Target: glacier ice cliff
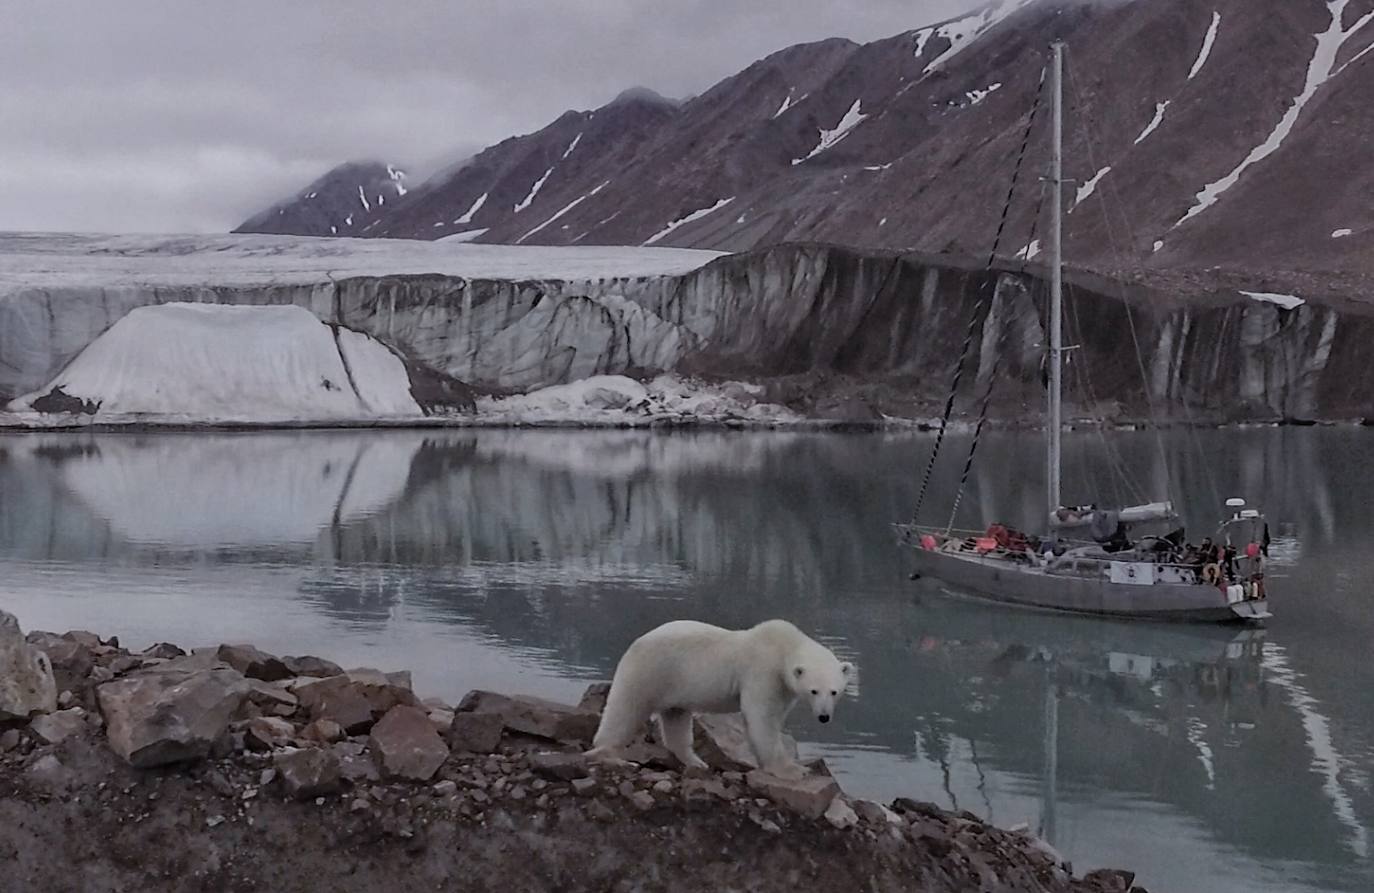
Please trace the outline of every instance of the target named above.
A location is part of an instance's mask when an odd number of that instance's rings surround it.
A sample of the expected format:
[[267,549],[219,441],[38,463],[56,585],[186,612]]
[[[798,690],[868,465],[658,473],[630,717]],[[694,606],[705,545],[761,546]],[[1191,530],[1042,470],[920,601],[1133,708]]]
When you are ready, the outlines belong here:
[[[987,313],[976,322],[966,386],[971,397],[981,393],[999,356],[998,407],[1027,416],[1038,413],[1041,399],[1044,290],[1037,266],[986,271],[952,256],[861,252],[829,245],[787,244],[736,255],[663,249],[557,249],[374,241],[316,240],[296,237],[234,236],[161,241],[143,237],[68,242],[40,249],[0,236],[0,397],[31,393],[52,381],[94,339],[138,306],[176,302],[299,306],[322,321],[373,336],[421,365],[489,390],[520,391],[606,374],[670,371],[771,382],[769,398],[824,415],[808,391],[836,386],[871,387],[883,413],[917,415],[941,404],[975,304],[985,296]],[[1314,293],[1292,308],[1248,299],[1238,291],[1181,287],[1169,294],[1071,274],[1066,304],[1066,339],[1075,346],[1066,380],[1069,402],[1079,414],[1128,418],[1148,408],[1179,419],[1227,420],[1371,416],[1371,372],[1361,355],[1371,333],[1369,312],[1357,304],[1326,304]]]

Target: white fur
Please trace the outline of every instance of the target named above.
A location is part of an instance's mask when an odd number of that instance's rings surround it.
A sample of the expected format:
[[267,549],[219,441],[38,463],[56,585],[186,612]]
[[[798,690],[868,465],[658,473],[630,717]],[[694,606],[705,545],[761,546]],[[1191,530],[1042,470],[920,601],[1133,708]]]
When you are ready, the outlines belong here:
[[818,720],[827,721],[853,673],[853,665],[839,661],[830,651],[784,620],[769,620],[746,630],[730,630],[694,621],[674,621],[662,625],[636,639],[619,662],[590,755],[603,757],[635,740],[650,716],[658,716],[663,744],[688,767],[706,766],[692,749],[692,714],[742,712],[753,752],[760,767],[775,774],[796,777],[805,771],[788,757],[780,741],[784,719],[799,698],[806,698]]

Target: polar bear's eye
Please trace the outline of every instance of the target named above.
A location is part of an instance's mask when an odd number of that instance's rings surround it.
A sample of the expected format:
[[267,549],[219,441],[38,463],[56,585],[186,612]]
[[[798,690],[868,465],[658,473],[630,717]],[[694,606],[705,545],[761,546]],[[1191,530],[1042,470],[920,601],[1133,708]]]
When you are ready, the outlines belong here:
[[832,697],[837,695],[837,692],[834,690],[833,689],[830,693]]
[[818,695],[819,691],[815,689],[812,689],[811,692],[812,695]]

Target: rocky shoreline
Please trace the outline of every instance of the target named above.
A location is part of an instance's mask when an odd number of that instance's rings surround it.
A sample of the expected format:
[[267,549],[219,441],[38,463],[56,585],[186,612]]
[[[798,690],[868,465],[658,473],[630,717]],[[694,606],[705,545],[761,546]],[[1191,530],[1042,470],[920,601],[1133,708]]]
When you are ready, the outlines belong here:
[[684,771],[649,735],[619,762],[591,762],[584,757],[609,685],[594,683],[576,706],[473,690],[457,706],[416,696],[407,673],[343,668],[317,657],[275,657],[243,644],[185,650],[163,642],[137,653],[85,631],[21,633],[16,619],[0,610],[0,857],[9,891],[372,890],[397,887],[448,890],[963,890],[1144,893],[1129,871],[1097,870],[1078,878],[1059,854],[1027,832],[994,828],[973,815],[899,797],[887,805],[847,797],[819,760],[800,781],[781,780],[754,768],[737,717],[700,717],[696,747],[711,769]]

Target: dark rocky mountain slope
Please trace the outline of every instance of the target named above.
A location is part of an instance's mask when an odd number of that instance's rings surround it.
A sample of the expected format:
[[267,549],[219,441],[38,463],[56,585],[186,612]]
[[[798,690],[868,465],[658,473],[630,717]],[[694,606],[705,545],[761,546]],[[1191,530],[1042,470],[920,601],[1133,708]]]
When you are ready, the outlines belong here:
[[387,202],[394,206],[407,195],[406,174],[392,165],[375,162],[350,162],[339,166],[310,184],[293,197],[254,216],[236,228],[234,232],[326,236],[357,236],[387,213]]
[[[972,14],[863,45],[837,39],[796,46],[771,55],[680,106],[637,90],[594,112],[568,112],[539,132],[493,145],[464,166],[375,211],[358,235],[435,238],[461,233],[484,242],[539,244],[654,244],[738,250],[787,241],[825,241],[850,245],[986,255],[992,244],[1013,166],[1040,88],[1050,43],[1059,38],[1068,44],[1066,152],[1067,257],[1080,268],[1182,292],[1214,287],[1220,276],[1262,291],[1331,299],[1367,297],[1374,274],[1374,0],[1165,0],[1095,3],[1078,0],[998,0]],[[998,253],[1009,258],[1036,246],[1049,115],[1038,114],[1026,171]],[[241,231],[320,233],[313,220],[294,229],[282,225],[305,216],[299,198],[242,225]]]

